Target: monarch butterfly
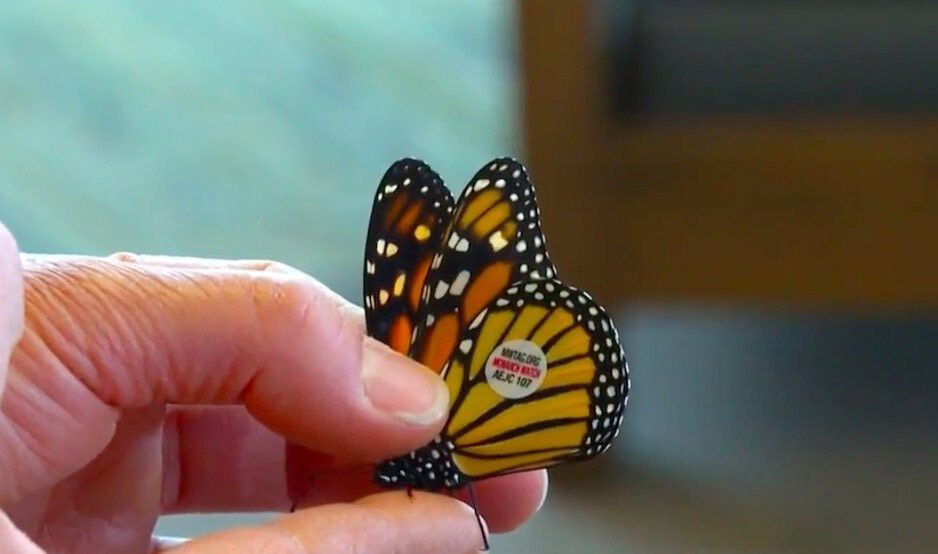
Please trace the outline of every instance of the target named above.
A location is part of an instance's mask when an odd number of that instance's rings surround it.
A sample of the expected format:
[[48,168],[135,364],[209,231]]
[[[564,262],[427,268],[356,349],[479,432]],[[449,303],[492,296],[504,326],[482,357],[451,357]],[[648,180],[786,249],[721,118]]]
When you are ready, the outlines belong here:
[[[438,175],[421,162],[407,158],[392,165],[379,185],[371,215],[366,246],[364,289],[368,333],[442,374],[450,394],[450,415],[440,435],[431,443],[407,455],[382,462],[375,468],[375,481],[382,486],[452,491],[479,479],[589,459],[606,450],[618,433],[630,386],[628,370],[616,328],[605,310],[588,294],[562,282],[548,256],[533,185],[524,167],[512,158],[498,158],[483,166],[468,183],[455,206]],[[418,220],[427,231],[417,234]]]

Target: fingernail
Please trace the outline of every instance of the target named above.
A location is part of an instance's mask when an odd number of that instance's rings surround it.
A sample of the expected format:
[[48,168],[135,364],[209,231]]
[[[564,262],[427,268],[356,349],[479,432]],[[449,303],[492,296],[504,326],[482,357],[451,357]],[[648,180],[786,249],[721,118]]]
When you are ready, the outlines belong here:
[[549,487],[549,483],[546,470],[544,472],[544,477],[543,487],[540,500],[534,512],[539,512],[544,505],[546,501],[548,495]]
[[390,413],[407,423],[420,426],[432,424],[442,418],[448,408],[448,391],[442,379],[429,369],[392,350],[383,344],[371,338],[366,338],[363,349],[363,377],[366,396],[377,409]]
[[154,539],[156,546],[159,551],[174,549],[188,543],[192,539],[180,537],[159,536],[155,536]]

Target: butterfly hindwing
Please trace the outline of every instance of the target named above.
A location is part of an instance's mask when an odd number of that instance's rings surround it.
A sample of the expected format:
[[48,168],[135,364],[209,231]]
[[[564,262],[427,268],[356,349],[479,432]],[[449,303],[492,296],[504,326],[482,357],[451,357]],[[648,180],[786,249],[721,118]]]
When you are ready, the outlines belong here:
[[606,450],[618,432],[630,387],[628,371],[616,329],[607,313],[586,293],[555,280],[527,280],[512,285],[476,315],[444,369],[444,377],[450,392],[450,417],[437,440],[407,456],[384,462],[375,473],[379,483],[408,485],[432,489],[458,487],[472,480],[588,459]]
[[439,175],[423,162],[409,158],[400,160],[391,165],[381,180],[376,192],[370,219],[365,252],[364,291],[367,333],[403,354],[407,352],[412,338],[420,303],[420,294],[434,254],[439,251],[443,234],[453,207],[453,200]]
[[438,372],[452,354],[459,338],[477,313],[512,282],[524,278],[536,279],[553,278],[557,273],[548,256],[540,222],[534,187],[523,165],[511,158],[497,158],[478,171],[463,191],[441,240],[441,250],[433,259],[423,290],[417,330],[409,355]]

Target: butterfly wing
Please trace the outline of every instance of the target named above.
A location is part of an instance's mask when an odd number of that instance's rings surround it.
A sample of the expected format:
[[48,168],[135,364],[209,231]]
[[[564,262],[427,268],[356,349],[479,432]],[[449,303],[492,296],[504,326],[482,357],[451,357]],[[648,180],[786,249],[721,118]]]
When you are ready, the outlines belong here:
[[553,278],[557,273],[548,256],[539,218],[539,214],[534,187],[523,165],[511,158],[500,158],[491,161],[478,171],[463,191],[442,239],[441,250],[433,259],[422,293],[423,304],[420,311],[417,331],[409,355],[438,372],[452,354],[459,338],[476,315],[512,282],[524,278],[536,279]]
[[364,276],[364,301],[368,334],[402,353],[407,353],[412,338],[420,302],[420,294],[434,254],[438,251],[453,205],[452,197],[439,175],[423,162],[409,158],[400,160],[391,165],[381,180],[375,195],[366,242]]
[[453,464],[465,475],[474,479],[587,459],[607,449],[618,432],[629,389],[627,366],[615,327],[607,314],[588,294],[556,281],[526,282],[510,288],[479,318],[477,331],[463,341],[445,376],[452,395],[451,416],[442,434],[452,446]]
[[552,279],[520,282],[511,286],[474,318],[443,373],[451,396],[450,416],[437,441],[406,456],[385,462],[376,470],[377,483],[392,486],[401,484],[433,489],[459,487],[472,480],[584,460],[605,451],[618,433],[630,386],[628,371],[616,329],[606,312],[586,293]]

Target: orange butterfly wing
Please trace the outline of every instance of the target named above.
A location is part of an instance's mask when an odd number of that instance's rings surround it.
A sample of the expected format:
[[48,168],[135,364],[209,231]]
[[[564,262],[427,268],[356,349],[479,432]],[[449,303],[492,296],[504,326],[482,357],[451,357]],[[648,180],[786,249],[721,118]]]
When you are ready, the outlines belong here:
[[523,165],[511,158],[498,158],[481,168],[465,188],[441,240],[441,251],[434,256],[421,293],[422,303],[418,315],[416,334],[409,350],[410,356],[439,373],[452,354],[458,340],[474,317],[511,283],[520,279],[542,279],[555,277],[556,271],[547,254],[545,240],[542,232],[534,187]]
[[410,158],[397,161],[385,173],[375,194],[366,242],[363,284],[367,331],[369,335],[385,343],[398,352],[407,353],[416,327],[416,316],[420,306],[420,294],[434,255],[440,249],[442,235],[453,207],[453,200],[439,175],[423,162]]

